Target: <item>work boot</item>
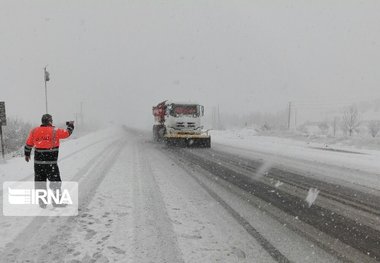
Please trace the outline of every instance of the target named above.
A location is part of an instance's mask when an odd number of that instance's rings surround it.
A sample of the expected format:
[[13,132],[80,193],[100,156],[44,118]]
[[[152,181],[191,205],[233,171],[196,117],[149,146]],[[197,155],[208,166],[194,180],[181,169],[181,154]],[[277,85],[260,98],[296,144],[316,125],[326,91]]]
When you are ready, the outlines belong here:
[[[55,207],[59,207],[62,208],[67,206],[69,204],[63,203],[61,204],[57,203],[53,200],[52,204],[54,208]],[[58,192],[58,196],[59,196],[58,200],[61,200],[61,191],[60,189],[56,189],[52,191],[56,191]]]

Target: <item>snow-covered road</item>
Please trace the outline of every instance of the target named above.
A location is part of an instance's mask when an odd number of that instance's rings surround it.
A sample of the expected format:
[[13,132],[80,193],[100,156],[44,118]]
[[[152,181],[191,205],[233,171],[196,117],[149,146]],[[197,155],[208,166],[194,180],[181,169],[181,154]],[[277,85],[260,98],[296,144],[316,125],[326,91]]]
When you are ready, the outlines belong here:
[[[123,128],[110,128],[64,143],[61,148],[60,168],[63,180],[79,181],[79,215],[75,217],[0,217],[0,244],[1,262],[337,262],[341,261],[368,262],[374,261],[374,250],[379,247],[378,243],[369,248],[369,257],[363,253],[363,245],[368,244],[361,240],[355,240],[359,245],[353,249],[355,239],[335,232],[323,226],[329,220],[336,220],[349,230],[368,231],[368,239],[379,241],[379,218],[371,214],[373,207],[366,202],[353,198],[344,203],[347,188],[337,190],[338,195],[332,195],[328,184],[324,181],[310,181],[295,173],[292,182],[285,179],[291,172],[284,170],[270,172],[270,166],[263,170],[255,155],[237,153],[237,149],[220,145],[213,149],[186,149],[168,148],[164,145],[152,143],[149,134]],[[0,165],[0,177],[2,182],[12,180],[33,180],[32,166],[18,157]],[[354,194],[361,193],[367,198],[373,198],[373,193],[355,190]],[[309,186],[318,185],[320,192],[312,191],[308,193]],[[363,227],[358,229],[351,217],[355,217]],[[308,194],[313,205],[309,208],[305,199]],[[319,218],[321,212],[327,212],[326,217]],[[282,208],[280,200],[284,201]]]

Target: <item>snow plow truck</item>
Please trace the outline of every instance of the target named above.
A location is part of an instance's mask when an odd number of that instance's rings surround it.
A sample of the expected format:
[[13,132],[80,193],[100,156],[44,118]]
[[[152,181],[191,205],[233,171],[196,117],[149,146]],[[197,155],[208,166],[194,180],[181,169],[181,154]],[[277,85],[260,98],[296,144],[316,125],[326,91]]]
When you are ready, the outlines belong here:
[[167,101],[163,101],[152,109],[155,122],[153,126],[153,140],[157,142],[164,142],[170,146],[193,147],[198,147],[211,148],[211,138],[207,131],[204,131],[201,125],[201,119],[204,115],[204,107],[198,104],[188,103],[180,103]]

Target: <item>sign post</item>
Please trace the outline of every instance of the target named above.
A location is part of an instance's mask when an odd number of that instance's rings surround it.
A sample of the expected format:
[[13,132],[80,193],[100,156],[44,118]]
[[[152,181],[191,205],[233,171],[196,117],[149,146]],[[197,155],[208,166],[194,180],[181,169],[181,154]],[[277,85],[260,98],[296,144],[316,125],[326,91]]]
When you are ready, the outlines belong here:
[[2,155],[3,159],[5,159],[5,155],[4,142],[3,135],[2,126],[6,126],[6,115],[5,106],[5,102],[0,102],[0,135],[1,147]]

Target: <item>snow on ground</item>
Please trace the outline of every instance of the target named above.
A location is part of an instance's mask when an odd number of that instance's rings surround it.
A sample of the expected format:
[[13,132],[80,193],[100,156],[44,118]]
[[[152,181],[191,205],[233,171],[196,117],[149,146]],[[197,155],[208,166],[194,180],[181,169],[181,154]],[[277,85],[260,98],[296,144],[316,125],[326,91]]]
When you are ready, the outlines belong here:
[[[307,142],[293,139],[258,135],[254,129],[242,129],[239,130],[211,131],[212,140],[214,144],[214,148],[240,154],[251,156],[255,153],[261,153],[265,155],[265,160],[270,164],[266,166],[277,164],[284,164],[307,170],[313,166],[312,171],[319,171],[324,176],[380,190],[380,151],[374,150],[357,149],[353,147],[334,145],[326,145],[322,143],[312,142]],[[337,172],[332,173],[330,168],[328,173],[323,170],[324,166],[335,167]],[[296,160],[304,162],[293,162]]]
[[338,132],[336,137],[332,136],[331,133],[327,135],[322,133],[318,127],[315,128],[318,130],[313,133],[296,131],[261,131],[257,132],[257,135],[264,136],[285,138],[300,141],[307,143],[316,143],[326,145],[334,145],[334,147],[341,147],[353,150],[359,150],[363,149],[372,150],[380,150],[380,137],[372,138],[368,132],[363,132],[360,134],[356,134],[356,133],[352,136],[348,136]]
[[[118,129],[112,128],[95,133],[90,134],[79,139],[68,139],[63,143],[61,144],[59,164],[62,180],[69,181],[79,181],[74,177],[84,177],[89,168],[88,163],[91,165],[95,158],[101,154],[114,140],[122,135],[122,130]],[[1,183],[8,181],[13,181],[26,180],[33,181],[34,172],[33,171],[33,161],[26,163],[23,157],[16,157],[9,160],[4,164],[0,164],[0,179]],[[3,217],[2,215],[0,223],[0,250],[10,239],[14,238],[24,230],[32,220],[32,217]],[[2,188],[0,194],[2,197]]]
[[[81,191],[79,196],[83,203],[78,217],[67,218],[63,217],[1,217],[0,222],[1,235],[0,252],[7,261],[18,260],[36,260],[40,262],[52,262],[63,258],[69,262],[106,262],[110,261],[129,262],[247,262],[254,258],[262,262],[272,262],[271,257],[235,222],[226,216],[221,207],[191,180],[165,156],[136,135],[132,138],[118,130],[107,130],[78,139],[66,142],[62,147],[60,166],[63,179],[79,181]],[[17,157],[1,167],[4,178],[31,180],[32,166]],[[109,157],[103,152],[111,150],[109,146],[115,139],[119,141],[111,147],[123,149],[119,155]],[[88,180],[98,181],[100,177],[99,185],[87,186],[95,183]],[[214,216],[223,212],[225,217]],[[98,156],[109,161],[97,160]],[[28,168],[16,168],[21,166],[28,166]]]
[[[79,138],[68,140],[62,145],[59,163],[63,180],[79,181],[79,215],[75,217],[0,217],[0,262],[7,262],[154,262],[274,262],[268,253],[192,176],[196,176],[232,205],[269,240],[292,260],[308,262],[335,262],[336,259],[280,224],[258,209],[253,209],[250,204],[242,202],[240,198],[224,188],[206,180],[204,176],[179,165],[160,150],[161,145],[154,144],[144,135],[114,127]],[[33,180],[32,163],[27,163],[21,158],[15,158],[0,166],[1,180]]]

